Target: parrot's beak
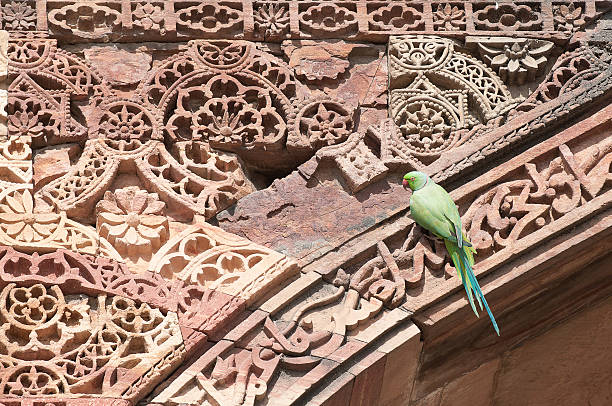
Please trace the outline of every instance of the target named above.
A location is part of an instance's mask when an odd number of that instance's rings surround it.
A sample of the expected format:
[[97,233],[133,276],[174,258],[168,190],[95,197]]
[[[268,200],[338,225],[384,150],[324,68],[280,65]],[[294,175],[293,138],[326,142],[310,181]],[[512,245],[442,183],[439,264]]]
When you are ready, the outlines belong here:
[[409,187],[409,185],[408,180],[404,179],[403,178],[402,186],[405,187],[403,188],[407,190]]

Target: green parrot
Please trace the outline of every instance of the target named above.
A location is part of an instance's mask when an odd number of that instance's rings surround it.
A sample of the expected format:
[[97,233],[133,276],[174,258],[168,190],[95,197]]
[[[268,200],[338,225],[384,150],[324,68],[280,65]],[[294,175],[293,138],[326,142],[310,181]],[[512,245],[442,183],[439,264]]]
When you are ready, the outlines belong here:
[[461,219],[456,206],[449,194],[426,174],[418,171],[412,171],[403,176],[403,188],[410,188],[413,192],[410,199],[410,212],[417,224],[433,233],[437,237],[443,239],[446,247],[465,288],[469,302],[475,314],[479,316],[474,303],[473,294],[475,295],[481,310],[483,310],[483,304],[490,318],[497,335],[499,335],[499,328],[475,277],[473,270],[475,249],[462,231]]

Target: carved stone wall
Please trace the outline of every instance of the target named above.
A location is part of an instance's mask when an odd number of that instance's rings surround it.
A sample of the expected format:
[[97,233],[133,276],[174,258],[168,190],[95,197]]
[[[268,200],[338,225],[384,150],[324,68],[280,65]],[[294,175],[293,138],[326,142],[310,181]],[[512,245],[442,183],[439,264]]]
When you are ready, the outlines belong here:
[[[604,318],[612,296],[612,32],[611,1],[292,1],[59,1],[5,0],[0,8],[0,405],[27,406],[449,405],[512,404],[517,387],[526,387],[522,400],[544,405],[607,404],[610,370],[593,354],[606,348]],[[475,272],[501,327],[501,337],[494,336],[488,322],[474,317],[443,245],[413,222],[408,213],[409,193],[401,189],[401,175],[414,169],[424,171],[451,192],[477,254]],[[538,365],[564,364],[550,375],[576,389],[571,393],[546,380]],[[547,353],[541,348],[567,348],[567,354]],[[580,341],[591,330],[598,338]]]

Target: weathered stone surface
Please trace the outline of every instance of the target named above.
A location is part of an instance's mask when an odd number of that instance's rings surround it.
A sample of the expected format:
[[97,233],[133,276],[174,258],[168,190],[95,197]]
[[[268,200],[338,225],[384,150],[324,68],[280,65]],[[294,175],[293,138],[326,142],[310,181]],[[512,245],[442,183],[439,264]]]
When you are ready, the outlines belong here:
[[500,360],[496,359],[480,366],[475,370],[462,376],[444,387],[440,400],[440,405],[452,404],[459,406],[469,405],[480,406],[486,406],[491,404],[493,400],[493,392],[497,375],[500,368]]
[[73,145],[57,146],[43,149],[37,152],[33,160],[33,180],[35,191],[39,189],[50,182],[68,173],[71,165],[71,160],[75,158],[80,151],[79,145]]
[[[502,366],[497,376],[495,390],[492,401],[501,405],[510,405],[518,402],[526,404],[555,404],[564,405],[589,403],[594,404],[605,404],[612,399],[610,380],[611,355],[605,338],[610,336],[610,325],[607,321],[612,311],[612,300],[608,298],[598,305],[586,309],[570,320],[556,327],[509,353],[504,357]],[[544,359],[539,355],[543,353],[549,354]]]
[[[386,94],[388,77],[387,61],[384,48],[379,46],[351,43],[340,41],[287,41],[283,43],[283,50],[289,59],[288,63],[298,76],[305,79],[310,88],[321,91],[330,96],[354,105],[385,108],[387,104]],[[362,126],[363,130],[368,127]]]
[[138,52],[129,52],[123,49],[118,49],[114,46],[95,46],[84,50],[85,59],[102,74],[109,83],[117,85],[125,85],[136,84],[146,77],[151,66],[152,57],[146,53]]
[[[302,263],[307,263],[346,241],[352,237],[371,228],[382,220],[395,214],[405,206],[401,196],[406,194],[399,183],[400,177],[390,177],[353,195],[347,193],[338,179],[333,177],[333,172],[322,170],[318,173],[310,174],[305,178],[300,170],[283,179],[275,181],[270,188],[254,193],[243,199],[235,208],[218,216],[220,226],[229,231],[241,235],[298,259]],[[301,169],[308,170],[311,162],[307,162]],[[313,219],[306,223],[304,219]]]

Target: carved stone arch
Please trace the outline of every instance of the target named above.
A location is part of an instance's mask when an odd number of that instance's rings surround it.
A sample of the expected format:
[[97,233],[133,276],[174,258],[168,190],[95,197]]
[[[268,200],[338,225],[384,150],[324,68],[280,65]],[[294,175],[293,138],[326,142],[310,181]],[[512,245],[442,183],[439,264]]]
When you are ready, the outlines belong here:
[[110,95],[111,91],[105,81],[95,68],[71,53],[62,49],[57,49],[57,39],[16,37],[10,37],[8,50],[9,66],[9,75],[26,74],[39,83],[44,83],[46,88],[51,84],[57,86],[57,90],[68,90],[77,97]]
[[[293,112],[292,100],[296,98],[295,86],[295,78],[285,63],[269,55],[265,57],[269,60],[261,63],[261,51],[254,50],[254,44],[242,41],[232,43],[225,41],[190,41],[188,51],[169,59],[152,72],[142,83],[138,92],[144,100],[155,105],[163,114],[163,126],[169,126],[170,115],[177,109],[176,103],[180,94],[185,94],[186,88],[197,86],[205,99],[204,101],[223,96],[215,94],[206,84],[217,76],[224,82],[241,81],[243,86],[256,86],[268,93],[274,95],[269,105],[262,106],[262,110],[279,110],[275,114],[281,119],[277,125],[281,126],[279,137],[273,137],[271,144],[278,142],[277,138],[285,140],[290,127],[288,122]],[[221,149],[237,150],[236,146],[244,146],[245,142],[231,143],[222,142],[214,146]],[[166,127],[170,139],[182,140],[194,138],[177,136]],[[259,141],[260,147],[270,143]],[[151,97],[151,92],[155,92],[159,95]],[[167,77],[172,77],[168,82],[163,82]],[[250,147],[247,141],[246,148]]]
[[[274,170],[288,170],[305,161],[321,146],[343,141],[351,132],[353,113],[337,101],[311,97],[308,89],[297,80],[288,65],[279,58],[257,48],[255,44],[244,41],[211,41],[195,40],[189,42],[188,49],[180,54],[170,58],[149,74],[138,89],[138,93],[144,101],[160,111],[162,125],[167,143],[189,140],[196,140],[205,142],[215,149],[237,153],[252,168],[265,173]],[[342,126],[341,134],[321,134],[317,120],[335,120],[331,126]],[[316,116],[322,107],[322,114]]]
[[[95,68],[71,53],[57,48],[57,41],[53,39],[15,35],[11,37],[8,44],[8,71],[10,82],[7,111],[18,118],[9,123],[9,134],[32,137],[32,144],[37,147],[68,142],[81,141],[86,138],[90,107],[99,104],[102,98],[112,96],[112,90]],[[27,117],[34,117],[39,124],[34,126]]]
[[429,82],[428,86],[434,86],[438,91],[449,90],[465,90],[477,117],[485,122],[509,110],[518,103],[512,96],[497,74],[483,63],[469,55],[455,51],[453,40],[432,36],[418,35],[416,36],[405,36],[391,37],[389,44],[389,56],[391,88],[391,97],[402,88],[409,89],[424,76]]

